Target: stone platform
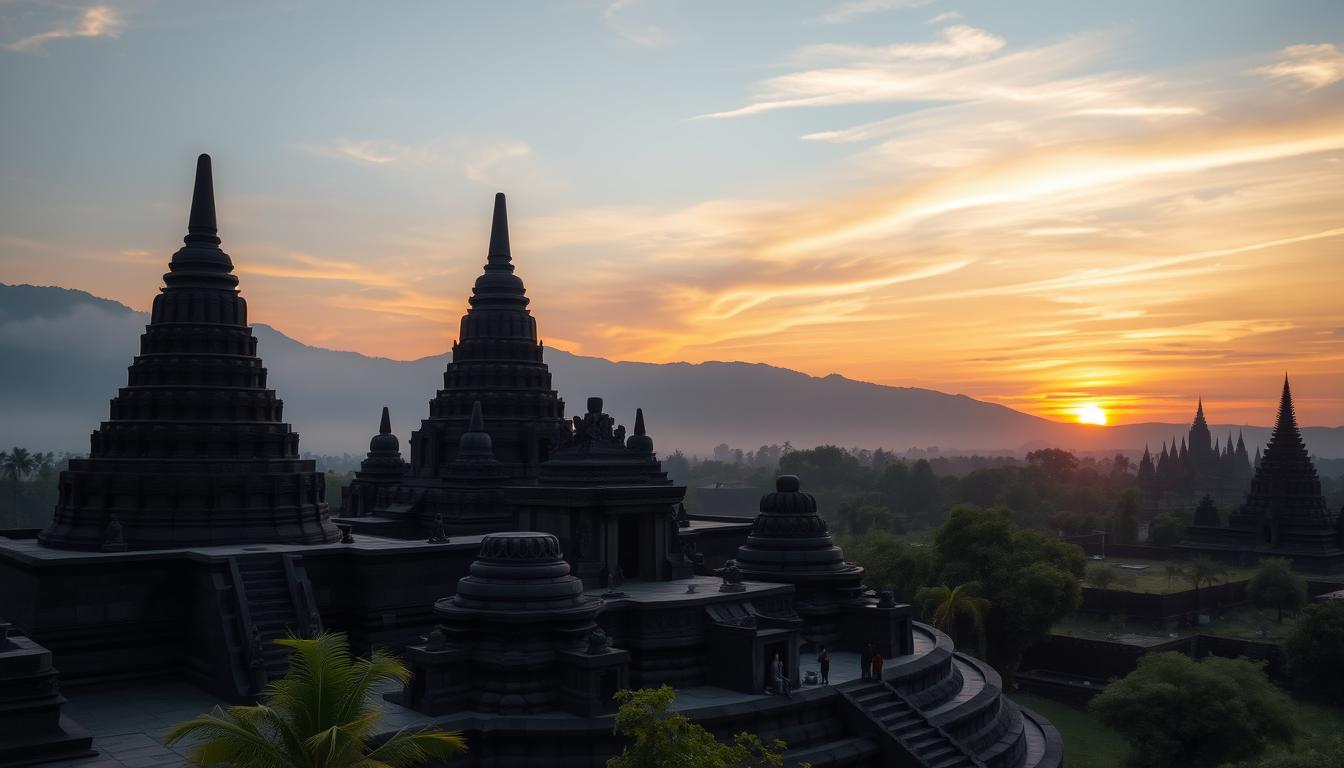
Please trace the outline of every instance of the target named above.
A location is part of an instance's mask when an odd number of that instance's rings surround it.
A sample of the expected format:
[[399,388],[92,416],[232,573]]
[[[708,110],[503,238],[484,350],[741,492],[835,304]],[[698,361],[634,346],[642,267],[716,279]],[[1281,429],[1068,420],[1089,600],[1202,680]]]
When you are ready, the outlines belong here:
[[[674,708],[725,739],[742,730],[789,741],[786,766],[810,762],[817,768],[852,766],[870,768],[894,764],[904,745],[884,724],[900,702],[914,707],[890,721],[929,734],[914,747],[928,749],[934,734],[946,734],[974,752],[976,761],[955,764],[1021,768],[1052,768],[1062,765],[1062,743],[1057,731],[1041,718],[1001,696],[997,674],[975,659],[953,652],[945,634],[916,623],[913,653],[886,661],[883,684],[860,680],[858,654],[832,652],[831,686],[805,685],[790,696],[737,692],[713,686],[680,688]],[[472,752],[455,765],[598,767],[623,746],[611,732],[612,716],[582,717],[560,712],[518,716],[464,711],[434,718],[380,699],[383,731],[430,724],[467,733]],[[56,764],[70,768],[152,768],[183,765],[186,745],[164,748],[160,738],[173,725],[225,702],[185,683],[167,681],[123,687],[89,688],[70,694],[67,712],[93,734],[98,757]],[[804,655],[799,671],[817,670],[815,655]]]

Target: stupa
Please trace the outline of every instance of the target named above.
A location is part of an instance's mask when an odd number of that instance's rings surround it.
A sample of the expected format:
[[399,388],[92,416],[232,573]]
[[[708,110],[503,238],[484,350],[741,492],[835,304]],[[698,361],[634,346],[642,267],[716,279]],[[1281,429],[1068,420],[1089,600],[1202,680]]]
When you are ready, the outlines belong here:
[[198,159],[189,224],[183,247],[174,254],[125,385],[111,401],[110,416],[92,435],[89,458],[71,460],[69,471],[62,472],[53,523],[38,536],[45,546],[70,549],[145,549],[237,543],[325,543],[340,537],[328,516],[323,477],[311,460],[299,459],[299,436],[282,419],[282,402],[267,385],[267,371],[260,358],[230,257],[219,247],[210,156],[202,154]]
[[379,432],[371,438],[368,453],[355,475],[354,482],[343,490],[343,513],[348,516],[366,515],[377,506],[379,490],[397,485],[403,477],[406,465],[400,453],[398,438],[392,433],[389,408],[385,405],[382,410]]
[[844,560],[842,550],[834,544],[825,520],[818,516],[815,497],[801,490],[799,478],[793,475],[783,475],[777,478],[775,491],[763,496],[747,543],[738,548],[736,562],[744,578],[793,584],[796,588],[794,607],[804,622],[803,637],[813,643],[835,645],[842,639],[844,608],[866,606],[868,593],[862,583],[864,568]]

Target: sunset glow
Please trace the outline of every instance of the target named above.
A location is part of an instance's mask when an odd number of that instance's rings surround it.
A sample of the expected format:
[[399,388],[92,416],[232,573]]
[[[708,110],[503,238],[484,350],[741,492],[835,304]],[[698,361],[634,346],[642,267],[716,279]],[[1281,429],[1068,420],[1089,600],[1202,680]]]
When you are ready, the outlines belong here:
[[1094,403],[1088,403],[1079,407],[1075,412],[1078,422],[1083,424],[1102,425],[1107,425],[1107,414],[1101,407]]
[[[244,67],[210,59],[254,31],[248,11],[202,13],[189,5],[101,4],[96,17],[37,2],[0,29],[0,78],[8,103],[0,158],[0,281],[60,284],[147,309],[183,223],[184,169],[201,150],[214,155],[224,245],[235,261],[252,317],[309,344],[407,360],[448,351],[485,251],[491,194],[508,192],[515,258],[545,343],[582,354],[650,362],[739,360],[964,394],[1057,420],[1098,424],[1187,420],[1201,391],[1218,423],[1269,423],[1275,384],[1290,369],[1303,423],[1344,424],[1344,37],[1344,3],[1304,2],[1289,13],[1271,3],[1111,4],[1064,4],[1029,21],[1009,4],[981,2],[736,4],[731,9],[639,2],[560,5],[527,20],[492,6],[411,8],[364,35],[365,19],[350,11],[292,8],[273,18],[269,42]],[[140,107],[111,122],[90,118],[105,111],[103,78],[115,78]],[[505,37],[514,54],[507,69],[484,66]],[[313,63],[276,84],[273,75],[296,57]]]

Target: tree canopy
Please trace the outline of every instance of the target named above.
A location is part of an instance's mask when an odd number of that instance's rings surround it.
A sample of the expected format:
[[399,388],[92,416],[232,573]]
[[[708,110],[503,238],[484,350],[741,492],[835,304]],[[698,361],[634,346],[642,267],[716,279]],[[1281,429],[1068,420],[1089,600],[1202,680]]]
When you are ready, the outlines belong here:
[[1247,591],[1253,603],[1261,609],[1277,609],[1277,622],[1282,623],[1284,610],[1297,611],[1307,602],[1307,588],[1305,579],[1293,572],[1288,560],[1281,558],[1266,558],[1248,582]]
[[780,752],[787,746],[779,739],[767,746],[755,735],[744,732],[736,734],[732,743],[721,742],[711,733],[683,715],[669,711],[677,695],[671,687],[664,685],[655,689],[621,690],[614,696],[620,705],[615,718],[614,732],[633,740],[622,753],[609,759],[606,764],[607,768],[778,768],[784,764]]
[[989,659],[1002,671],[1010,675],[1023,651],[1046,634],[1055,622],[1075,611],[1081,602],[1081,580],[1086,565],[1081,549],[1044,534],[1017,526],[1006,508],[954,507],[947,523],[936,533],[935,544],[940,566],[938,581],[945,584],[978,582],[989,605],[986,620]]
[[1344,702],[1344,604],[1334,602],[1326,604],[1309,606],[1303,610],[1283,647],[1290,674],[1300,689],[1312,692],[1337,702]]
[[1291,701],[1268,680],[1262,665],[1241,659],[1210,657],[1197,661],[1175,652],[1144,655],[1133,673],[1113,683],[1089,705],[1103,723],[1117,730],[1131,745],[1134,763],[1149,768],[1176,768],[1212,766],[1257,757],[1271,744],[1291,744],[1295,736],[1294,713]]

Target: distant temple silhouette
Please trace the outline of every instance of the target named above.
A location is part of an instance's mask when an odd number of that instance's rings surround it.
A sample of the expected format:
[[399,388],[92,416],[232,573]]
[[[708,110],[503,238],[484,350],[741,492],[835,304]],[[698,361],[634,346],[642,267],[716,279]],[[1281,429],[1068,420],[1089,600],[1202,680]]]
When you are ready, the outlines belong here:
[[1162,510],[1179,508],[1189,511],[1206,495],[1225,507],[1239,502],[1249,485],[1253,469],[1242,435],[1238,434],[1235,447],[1230,432],[1221,447],[1213,437],[1206,420],[1201,397],[1187,437],[1182,437],[1179,448],[1174,437],[1169,449],[1165,442],[1160,453],[1155,459],[1146,446],[1138,467],[1137,482],[1151,509]]
[[1184,541],[1177,546],[1186,551],[1249,563],[1263,556],[1289,557],[1297,568],[1319,571],[1333,570],[1344,566],[1344,510],[1334,512],[1327,508],[1317,473],[1298,428],[1289,382],[1285,375],[1275,426],[1262,456],[1258,456],[1250,489],[1239,506],[1231,506],[1225,522],[1212,495],[1205,492]]

